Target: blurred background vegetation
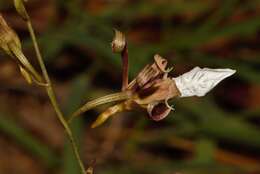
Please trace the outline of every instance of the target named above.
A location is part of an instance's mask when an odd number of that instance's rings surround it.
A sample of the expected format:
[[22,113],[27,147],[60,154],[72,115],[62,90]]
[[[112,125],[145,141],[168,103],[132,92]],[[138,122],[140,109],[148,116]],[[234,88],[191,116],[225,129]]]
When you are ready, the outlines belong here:
[[[29,0],[27,6],[33,21],[44,57],[60,103],[67,116],[85,102],[109,93],[119,91],[121,83],[121,66],[120,57],[112,53],[110,46],[114,27],[126,33],[129,43],[130,69],[130,77],[133,78],[143,66],[153,61],[153,55],[157,53],[167,58],[174,69],[171,76],[176,76],[196,66],[215,68],[219,67],[236,69],[237,73],[217,86],[210,94],[202,98],[190,98],[171,101],[176,110],[162,122],[154,122],[148,119],[145,113],[135,112],[119,114],[99,128],[90,129],[90,125],[96,117],[106,106],[89,112],[73,123],[73,129],[81,149],[81,154],[87,167],[94,164],[95,173],[102,174],[122,173],[155,174],[197,174],[208,173],[235,174],[239,173],[252,174],[260,173],[260,24],[260,0],[99,0]],[[44,91],[34,86],[28,86],[20,74],[15,63],[5,55],[1,54],[0,65],[0,174],[77,174],[79,170],[66,138]],[[36,64],[36,59],[25,23],[20,18],[15,11],[11,1],[0,0],[0,9],[9,24],[16,30],[23,41],[23,47],[27,56]]]

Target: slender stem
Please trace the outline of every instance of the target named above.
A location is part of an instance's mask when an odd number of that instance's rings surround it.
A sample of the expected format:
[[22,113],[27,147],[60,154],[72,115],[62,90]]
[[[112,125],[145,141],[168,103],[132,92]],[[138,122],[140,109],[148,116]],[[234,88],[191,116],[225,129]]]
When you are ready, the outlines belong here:
[[125,46],[125,47],[122,52],[121,54],[123,67],[122,78],[122,91],[126,90],[126,89],[128,85],[128,49],[127,42]]
[[52,84],[45,66],[36,38],[35,33],[30,20],[27,20],[27,25],[33,42],[34,48],[36,52],[36,56],[38,60],[40,66],[44,77],[48,85],[47,87],[46,85],[46,90],[52,105],[56,113],[59,120],[63,126],[69,138],[75,155],[81,169],[81,173],[84,174],[86,174],[86,171],[80,157],[78,148],[77,146],[71,130],[60,109],[58,103],[53,89]]

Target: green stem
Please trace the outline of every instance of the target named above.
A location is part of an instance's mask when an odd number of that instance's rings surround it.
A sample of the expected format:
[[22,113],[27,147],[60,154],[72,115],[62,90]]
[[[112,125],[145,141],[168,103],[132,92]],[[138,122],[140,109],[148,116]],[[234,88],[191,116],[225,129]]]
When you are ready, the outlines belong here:
[[47,87],[46,85],[46,90],[52,105],[56,113],[59,120],[63,126],[68,136],[70,141],[75,155],[81,169],[81,173],[84,174],[86,174],[86,171],[80,157],[78,148],[75,141],[74,137],[71,130],[60,109],[58,103],[53,89],[52,84],[47,71],[39,48],[38,43],[36,39],[35,33],[30,20],[31,19],[27,20],[27,25],[29,30],[30,36],[31,36],[35,51],[36,51],[36,56],[38,60],[40,66],[44,77],[48,85]]

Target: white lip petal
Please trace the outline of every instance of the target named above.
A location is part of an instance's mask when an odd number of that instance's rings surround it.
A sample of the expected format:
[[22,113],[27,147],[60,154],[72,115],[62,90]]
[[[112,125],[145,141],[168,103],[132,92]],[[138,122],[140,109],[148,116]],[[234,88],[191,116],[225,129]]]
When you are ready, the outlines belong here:
[[203,96],[216,86],[219,82],[228,77],[234,74],[237,71],[230,69],[215,69],[205,68],[201,69],[200,67],[195,67],[190,71],[178,77],[174,78],[176,85],[180,92],[182,97],[199,96]]

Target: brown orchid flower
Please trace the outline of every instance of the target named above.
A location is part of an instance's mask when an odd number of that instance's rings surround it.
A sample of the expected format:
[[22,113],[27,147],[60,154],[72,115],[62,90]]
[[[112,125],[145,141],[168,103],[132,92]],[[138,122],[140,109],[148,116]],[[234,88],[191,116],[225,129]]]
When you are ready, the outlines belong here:
[[151,65],[147,65],[128,86],[125,92],[126,96],[125,100],[113,106],[108,108],[106,111],[99,115],[98,119],[93,123],[91,127],[93,128],[98,126],[108,119],[108,118],[116,113],[129,110],[142,109],[146,109],[148,114],[151,119],[155,121],[159,121],[165,118],[169,114],[172,109],[173,108],[168,105],[167,101],[175,97],[179,96],[179,92],[173,80],[168,77],[166,69],[167,61],[159,56],[160,55],[155,55],[155,62]]
[[128,85],[128,52],[126,39],[122,32],[115,30],[115,36],[112,45],[112,51],[116,53],[121,53],[123,65],[122,92],[111,94],[88,102],[75,112],[71,117],[69,121],[85,112],[102,104],[113,102],[119,102],[106,110],[98,116],[97,120],[92,124],[92,128],[96,127],[100,125],[113,115],[120,112],[137,109],[146,109],[150,119],[155,121],[159,121],[165,118],[173,108],[168,105],[168,100],[177,97],[187,97],[196,96],[200,97],[205,95],[219,83],[219,82],[235,73],[237,71],[230,69],[216,69],[204,68],[202,69],[198,67],[193,68],[192,70],[174,78],[169,77],[168,74],[173,68],[167,68],[167,60],[163,58],[158,54],[154,56],[154,63],[150,65],[146,65],[135,78]]
[[82,107],[73,114],[69,121],[69,122],[75,117],[99,105],[111,102],[122,101],[110,107],[98,116],[97,120],[92,124],[92,128],[96,127],[100,125],[113,115],[120,112],[138,109],[146,109],[150,119],[157,121],[161,120],[167,116],[173,108],[168,105],[168,100],[173,98],[179,96],[180,94],[175,84],[174,80],[168,77],[168,72],[172,70],[167,68],[167,60],[158,55],[154,55],[154,63],[150,65],[146,65],[140,72],[135,79],[128,84],[128,56],[126,39],[122,33],[116,30],[115,31],[115,37],[112,43],[112,48],[113,52],[117,52],[121,53],[123,65],[123,77],[122,92],[117,93],[108,95],[88,102]]
[[172,109],[167,102],[168,100],[178,96],[179,92],[173,80],[170,78],[168,76],[169,69],[166,69],[167,64],[167,60],[158,55],[154,55],[154,63],[151,65],[147,65],[128,86],[128,90],[129,90],[135,95],[130,99],[128,103],[132,103],[133,107],[137,105],[143,108],[147,109],[149,115],[152,120],[158,121],[166,117]]

